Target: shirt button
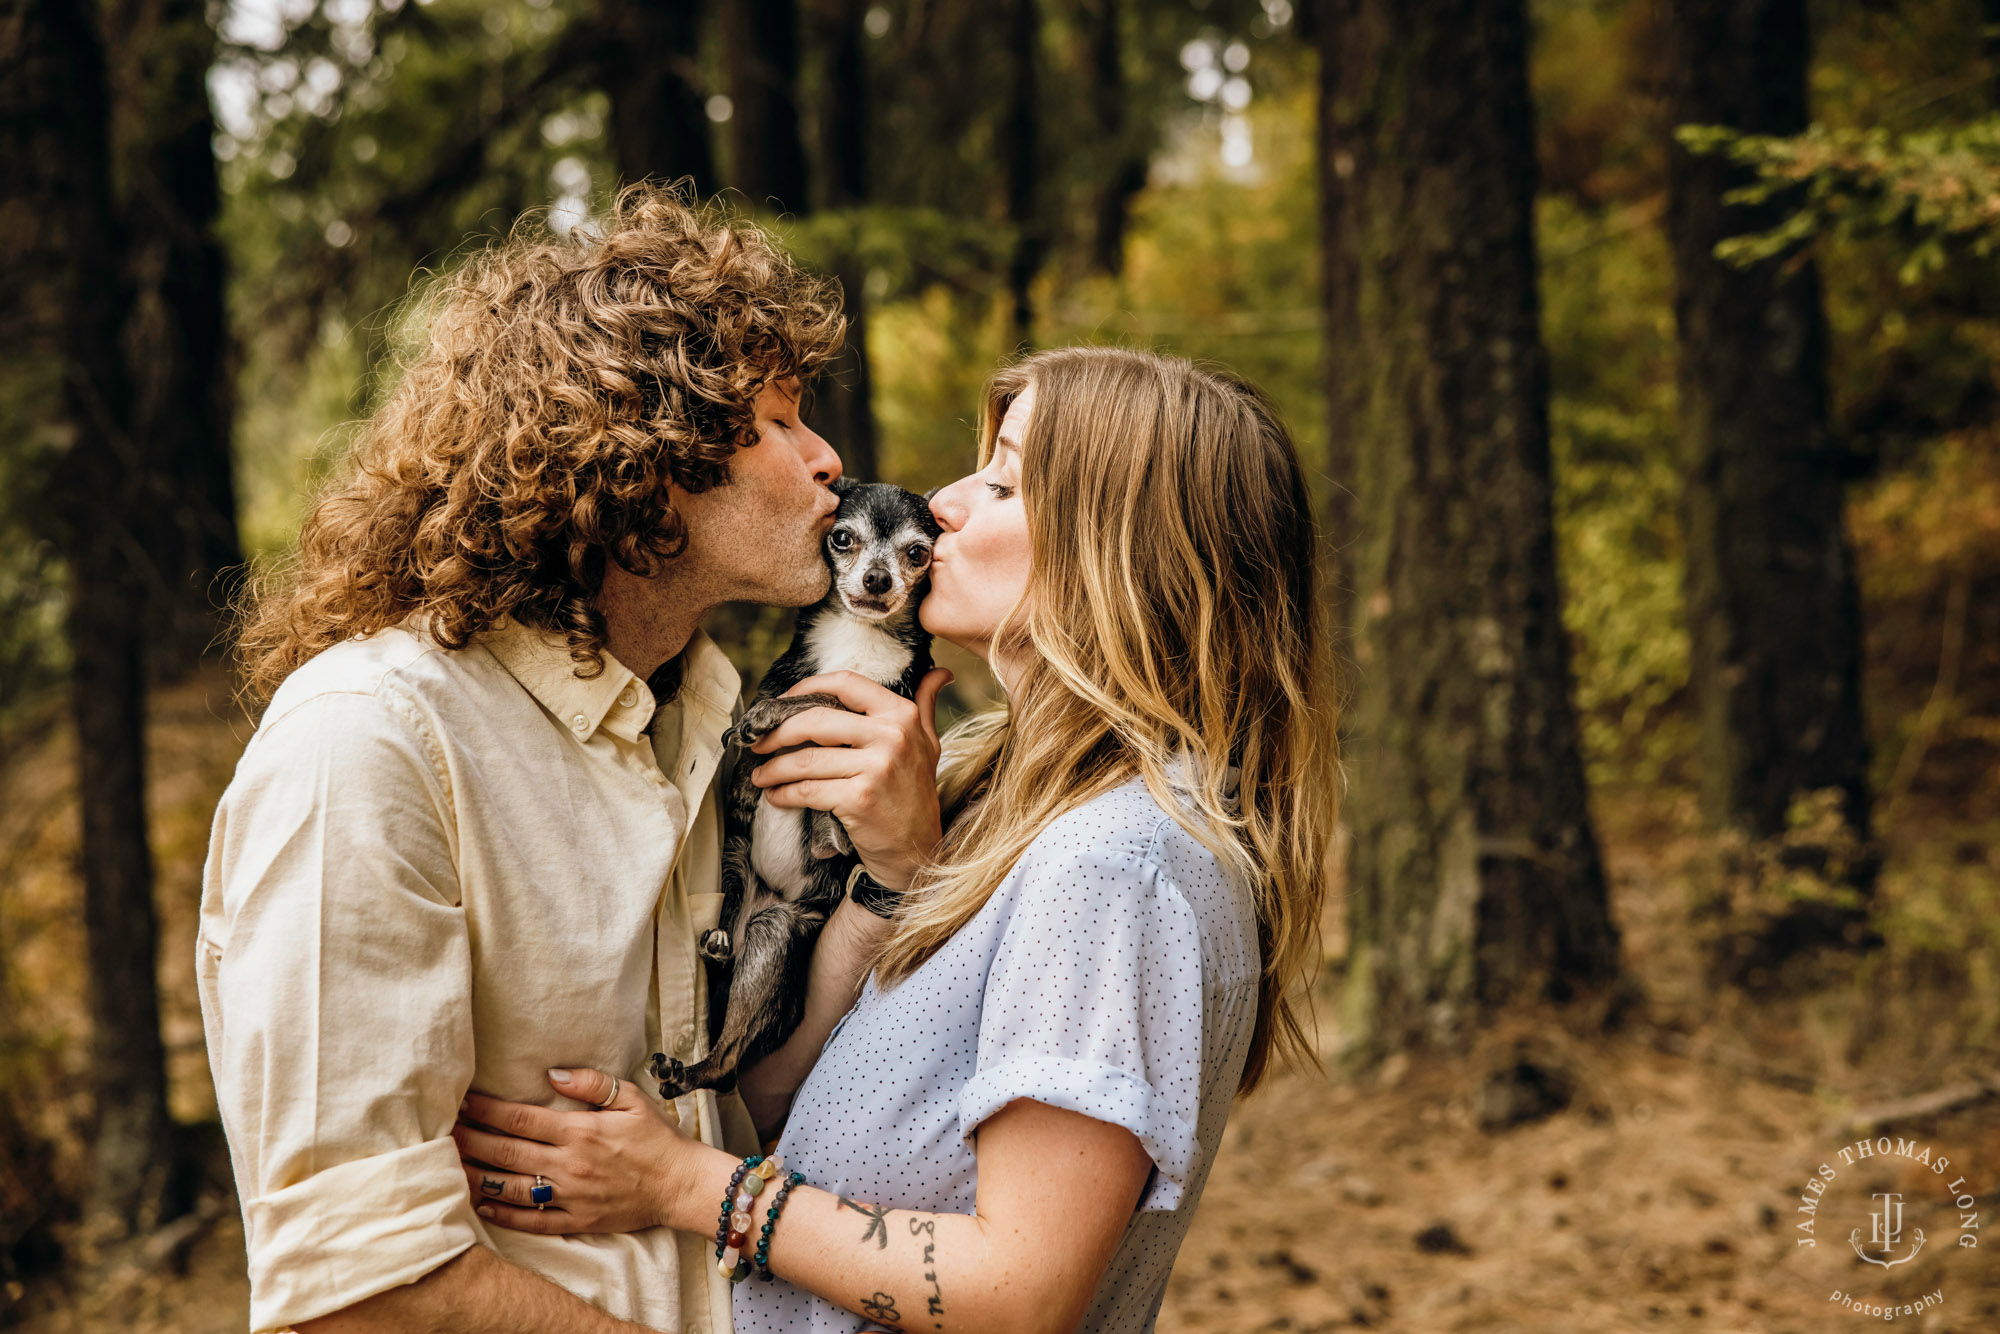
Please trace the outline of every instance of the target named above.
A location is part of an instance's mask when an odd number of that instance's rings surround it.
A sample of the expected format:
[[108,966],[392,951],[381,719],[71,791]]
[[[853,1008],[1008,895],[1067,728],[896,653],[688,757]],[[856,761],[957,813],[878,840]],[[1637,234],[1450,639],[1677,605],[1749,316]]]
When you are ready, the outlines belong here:
[[637,694],[629,684],[618,697],[618,704],[622,707],[630,708],[637,702]]
[[580,713],[572,717],[571,724],[574,730],[581,733],[587,730],[588,724],[586,716]]
[[673,1048],[675,1056],[679,1059],[686,1060],[692,1056],[694,1047],[692,1035],[683,1033],[674,1040]]

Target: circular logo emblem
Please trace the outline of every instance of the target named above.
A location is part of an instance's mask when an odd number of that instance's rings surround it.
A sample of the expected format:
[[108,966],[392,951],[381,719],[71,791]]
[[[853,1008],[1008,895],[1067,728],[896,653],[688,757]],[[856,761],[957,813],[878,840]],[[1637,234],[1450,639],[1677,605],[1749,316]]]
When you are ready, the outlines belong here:
[[1838,1149],[1801,1184],[1794,1216],[1794,1237],[1802,1271],[1821,1287],[1832,1307],[1867,1319],[1892,1321],[1936,1311],[1949,1299],[1948,1272],[1957,1257],[1980,1246],[1980,1211],[1968,1171],[1921,1140],[1894,1135],[1854,1141]]

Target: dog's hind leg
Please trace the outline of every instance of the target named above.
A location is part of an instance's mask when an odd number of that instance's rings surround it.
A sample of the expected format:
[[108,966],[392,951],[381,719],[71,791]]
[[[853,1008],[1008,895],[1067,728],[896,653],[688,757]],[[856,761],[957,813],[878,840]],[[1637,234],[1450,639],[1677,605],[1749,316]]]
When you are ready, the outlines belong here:
[[748,835],[732,833],[725,840],[722,853],[720,882],[723,895],[717,926],[703,933],[698,944],[700,954],[711,963],[727,964],[736,952],[734,936],[755,876],[751,866],[751,841]]
[[736,936],[759,884],[750,865],[750,842],[746,836],[732,835],[724,839],[721,880],[723,899],[716,926],[702,933],[696,946],[707,978],[707,1032],[711,1045],[721,1036],[732,981],[732,964],[736,951]]
[[797,1026],[803,1014],[812,943],[829,915],[823,907],[778,901],[757,911],[746,925],[736,956],[722,1029],[706,1058],[691,1065],[663,1058],[656,1060],[654,1073],[661,1081],[661,1097],[671,1099],[694,1089],[721,1087],[733,1080],[739,1065],[776,1049]]

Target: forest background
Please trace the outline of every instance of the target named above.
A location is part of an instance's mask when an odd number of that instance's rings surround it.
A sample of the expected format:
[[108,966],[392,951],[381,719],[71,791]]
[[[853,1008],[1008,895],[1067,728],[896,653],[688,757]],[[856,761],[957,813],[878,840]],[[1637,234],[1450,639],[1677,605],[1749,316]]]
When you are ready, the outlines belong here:
[[[1225,364],[1276,399],[1315,475],[1351,685],[1349,856],[1335,874],[1316,989],[1328,1073],[1295,1073],[1241,1108],[1161,1317],[1169,1329],[1548,1328],[1834,1328],[1824,1291],[1879,1279],[1795,1250],[1798,1185],[1843,1142],[1883,1129],[1947,1145],[1988,1199],[2000,1164],[2000,283],[2000,7],[1987,0],[1412,0],[104,0],[1,3],[0,429],[0,1321],[41,1329],[242,1327],[242,1252],[188,968],[209,813],[249,730],[217,643],[242,572],[276,560],[393,374],[423,284],[516,223],[584,229],[622,180],[693,178],[842,283],[858,338],[811,411],[854,472],[924,489],[968,470],[980,383],[1017,348],[1092,341],[1156,347]],[[1926,1329],[1985,1328],[2000,1311],[2000,1279],[1973,1249],[1938,1246],[1880,1293],[1948,1292]],[[788,631],[782,614],[733,608],[712,626],[751,680]],[[1320,1200],[1273,1228],[1259,1192],[1286,1170],[1321,1184]],[[983,679],[958,662],[954,713],[980,702]]]

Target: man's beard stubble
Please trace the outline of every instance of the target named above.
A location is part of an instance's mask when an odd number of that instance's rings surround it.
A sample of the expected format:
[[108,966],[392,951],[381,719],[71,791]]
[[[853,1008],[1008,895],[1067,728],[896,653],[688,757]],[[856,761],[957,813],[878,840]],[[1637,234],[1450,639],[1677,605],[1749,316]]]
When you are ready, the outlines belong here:
[[762,579],[754,577],[746,582],[758,585],[758,591],[743,599],[780,607],[803,607],[815,604],[826,595],[831,585],[831,575],[822,552],[823,539],[817,518],[802,527],[783,544],[772,542],[770,533],[766,532],[749,539],[741,550],[775,556],[782,547],[785,559],[769,559],[762,563]]

